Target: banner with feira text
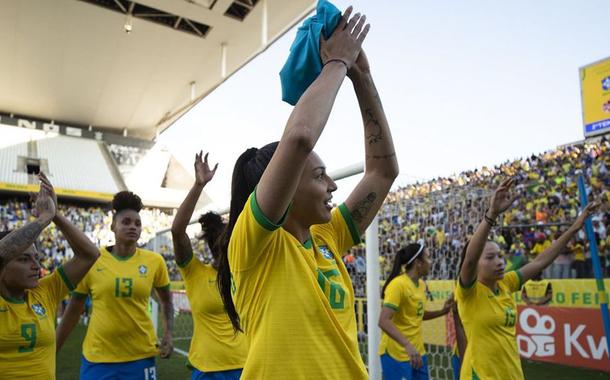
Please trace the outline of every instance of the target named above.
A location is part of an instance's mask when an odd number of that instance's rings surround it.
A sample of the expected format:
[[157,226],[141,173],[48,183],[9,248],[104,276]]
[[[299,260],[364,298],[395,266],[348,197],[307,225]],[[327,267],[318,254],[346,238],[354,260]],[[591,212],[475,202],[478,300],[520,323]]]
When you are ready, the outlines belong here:
[[[546,306],[553,307],[568,307],[591,308],[599,308],[600,300],[600,295],[597,291],[594,279],[570,279],[554,280],[549,280],[552,287],[552,301]],[[453,292],[455,284],[454,281],[446,280],[433,280],[426,282],[431,296],[433,300],[437,299],[444,300]],[[514,297],[518,304],[524,304],[521,298],[521,292],[515,292]],[[610,288],[610,278],[603,281],[607,289]]]

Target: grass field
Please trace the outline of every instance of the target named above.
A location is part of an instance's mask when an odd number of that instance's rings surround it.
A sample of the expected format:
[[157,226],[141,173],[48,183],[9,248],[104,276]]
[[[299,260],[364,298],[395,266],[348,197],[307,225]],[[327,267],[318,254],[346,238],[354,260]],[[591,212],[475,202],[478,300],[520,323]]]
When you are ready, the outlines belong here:
[[[77,380],[79,377],[79,372],[82,348],[81,349],[86,330],[85,326],[79,324],[74,330],[57,357],[57,380]],[[174,354],[170,359],[166,360],[157,359],[157,379],[185,380],[190,378],[190,372],[186,367],[186,357],[174,352]],[[176,341],[175,347],[184,351],[188,351],[188,341]]]
[[[581,379],[592,380],[610,379],[610,375],[602,372],[579,369],[570,367],[536,362],[523,361],[523,368],[526,380],[544,380],[548,379],[557,380],[579,380]],[[57,360],[57,380],[78,380],[81,354],[81,345],[86,331],[86,327],[79,324],[74,330],[72,334],[66,342],[62,350],[58,355]],[[167,360],[157,359],[157,368],[158,374],[157,379],[162,380],[168,379],[175,380],[181,380],[190,379],[190,372],[186,367],[186,358],[175,352],[171,359]],[[184,351],[188,351],[189,341],[180,340],[175,342],[176,348]],[[442,379],[446,378],[453,379],[447,374],[439,378]],[[448,364],[443,363],[445,367]]]

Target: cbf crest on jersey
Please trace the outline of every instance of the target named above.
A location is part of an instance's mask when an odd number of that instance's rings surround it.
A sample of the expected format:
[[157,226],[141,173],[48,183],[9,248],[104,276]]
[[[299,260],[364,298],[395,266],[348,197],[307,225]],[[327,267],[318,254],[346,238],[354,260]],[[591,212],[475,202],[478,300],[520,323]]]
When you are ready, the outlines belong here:
[[144,265],[140,265],[138,268],[139,273],[141,277],[145,277],[146,276],[148,271],[146,266]]
[[323,256],[324,257],[328,260],[334,260],[334,256],[332,252],[327,248],[329,247],[322,245],[324,246],[319,246],[319,249]]
[[46,315],[46,311],[44,307],[39,303],[32,304],[32,307],[31,307],[35,314],[39,316],[39,317],[43,317]]
[[605,91],[609,91],[610,89],[610,76],[605,78],[602,81],[602,89]]

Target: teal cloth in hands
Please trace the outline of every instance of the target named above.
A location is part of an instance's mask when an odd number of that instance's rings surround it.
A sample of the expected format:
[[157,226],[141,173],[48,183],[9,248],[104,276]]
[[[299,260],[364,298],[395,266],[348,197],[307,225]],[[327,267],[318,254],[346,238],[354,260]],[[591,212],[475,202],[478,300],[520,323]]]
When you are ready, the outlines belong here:
[[286,62],[280,72],[280,76],[282,89],[282,99],[291,105],[295,105],[306,90],[322,71],[322,65],[319,48],[320,34],[322,34],[326,40],[331,36],[341,18],[341,13],[338,8],[326,0],[320,0],[317,5],[316,14],[304,21],[301,27],[299,27],[295,40],[291,46],[290,53]]

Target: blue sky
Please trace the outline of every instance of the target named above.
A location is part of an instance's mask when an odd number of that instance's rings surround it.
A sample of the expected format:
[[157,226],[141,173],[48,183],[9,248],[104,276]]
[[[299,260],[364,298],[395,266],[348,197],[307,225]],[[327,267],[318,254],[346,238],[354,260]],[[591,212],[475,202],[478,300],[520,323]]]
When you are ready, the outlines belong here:
[[[364,45],[392,130],[400,164],[401,173],[395,185],[442,176],[539,152],[583,138],[578,68],[610,55],[609,34],[610,0],[568,0],[459,1],[449,0],[421,1],[403,0],[333,1],[341,9],[351,5],[368,16],[371,30]],[[199,148],[209,152],[212,160],[221,162],[217,177],[206,189],[219,208],[228,205],[232,167],[238,155],[249,146],[261,146],[280,137],[292,107],[281,101],[279,74],[296,31],[291,30],[266,51],[232,77],[159,137],[187,168],[191,169],[194,154]],[[316,148],[330,171],[361,161],[364,154],[362,123],[351,84],[346,79],[340,92],[328,124]],[[355,183],[355,179],[340,181],[336,201],[342,201]]]

